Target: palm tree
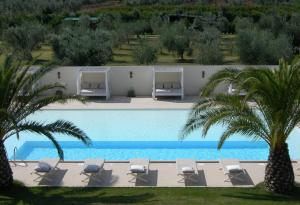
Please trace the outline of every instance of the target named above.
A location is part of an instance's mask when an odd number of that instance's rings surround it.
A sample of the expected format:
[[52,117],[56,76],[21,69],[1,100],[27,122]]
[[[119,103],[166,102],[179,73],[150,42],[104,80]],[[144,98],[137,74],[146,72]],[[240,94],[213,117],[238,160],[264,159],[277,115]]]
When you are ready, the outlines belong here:
[[[300,120],[300,62],[299,58],[295,58],[291,64],[283,60],[279,60],[279,68],[274,69],[249,67],[242,70],[234,69],[225,69],[213,75],[201,93],[201,99],[195,104],[183,129],[181,137],[184,138],[191,132],[201,127],[204,138],[212,125],[219,124],[224,125],[226,129],[220,137],[218,145],[219,150],[226,140],[230,138],[233,134],[241,134],[255,140],[264,140],[269,146],[269,154],[268,161],[265,172],[265,186],[267,190],[277,193],[288,193],[294,186],[294,174],[288,150],[288,145],[286,142],[292,130],[296,127]],[[215,92],[217,85],[222,85],[232,83],[236,86],[238,91],[246,91],[246,96],[240,97],[238,93],[233,95]],[[253,102],[256,107],[250,106],[249,100]]]
[[85,133],[70,122],[60,120],[47,124],[28,120],[27,117],[35,112],[48,105],[55,102],[63,102],[69,99],[77,99],[77,96],[53,95],[43,95],[43,93],[54,89],[61,88],[63,89],[63,86],[56,84],[46,85],[33,89],[34,86],[45,74],[54,68],[50,66],[46,66],[39,69],[33,74],[29,74],[30,66],[26,66],[19,62],[15,62],[11,56],[5,59],[4,63],[0,65],[0,187],[6,187],[12,184],[13,180],[13,174],[8,159],[4,143],[5,140],[12,136],[20,137],[20,132],[25,131],[37,133],[45,136],[52,141],[58,152],[59,157],[63,160],[63,151],[58,142],[54,136],[55,133],[59,133],[71,136],[81,140],[84,144],[89,144],[90,140]]

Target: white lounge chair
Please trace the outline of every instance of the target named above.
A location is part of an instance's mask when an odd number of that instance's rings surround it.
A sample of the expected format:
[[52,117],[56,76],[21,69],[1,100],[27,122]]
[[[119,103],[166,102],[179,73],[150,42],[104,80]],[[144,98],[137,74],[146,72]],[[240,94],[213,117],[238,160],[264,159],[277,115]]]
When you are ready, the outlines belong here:
[[38,175],[36,176],[38,177],[33,180],[38,182],[42,179],[44,179],[48,181],[50,181],[52,180],[45,175],[50,172],[59,168],[57,168],[58,163],[59,165],[60,159],[57,158],[51,159],[46,158],[38,162],[38,163],[33,172],[31,172],[31,175],[36,174],[34,175]]
[[84,166],[82,172],[81,171],[80,175],[84,175],[87,177],[81,181],[83,182],[87,182],[92,179],[97,182],[101,182],[101,180],[99,177],[102,172],[104,169],[104,164],[105,160],[101,159],[88,159],[84,161]]
[[131,182],[136,182],[138,179],[144,182],[145,182],[149,181],[144,177],[148,176],[149,172],[149,159],[140,159],[136,158],[138,159],[131,159],[130,161],[129,172],[126,174],[134,177],[128,181]]
[[224,173],[227,177],[224,181],[230,181],[233,179],[240,181],[244,181],[245,180],[244,176],[246,175],[246,171],[245,170],[241,165],[239,160],[235,159],[223,159],[219,161],[222,167],[220,168],[222,169]]
[[185,182],[187,181],[196,182],[196,180],[194,177],[198,175],[198,170],[197,165],[195,160],[189,159],[178,159],[176,160],[177,170],[177,175],[182,178],[177,182]]

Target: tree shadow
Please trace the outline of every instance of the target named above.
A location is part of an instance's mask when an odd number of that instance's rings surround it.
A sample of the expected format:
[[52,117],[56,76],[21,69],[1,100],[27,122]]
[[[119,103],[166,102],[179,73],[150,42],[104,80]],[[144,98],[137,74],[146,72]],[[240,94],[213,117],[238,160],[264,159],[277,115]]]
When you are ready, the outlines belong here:
[[82,188],[68,188],[46,187],[36,187],[30,188],[26,187],[16,182],[13,186],[4,189],[0,187],[0,204],[26,204],[37,205],[41,204],[45,205],[62,204],[76,204],[80,205],[101,203],[108,204],[123,204],[140,203],[153,202],[154,194],[148,193],[139,193],[139,194],[132,192],[126,193],[126,194],[118,192],[117,187],[114,194],[106,193],[105,188],[92,188],[86,187]]
[[49,63],[49,60],[43,59],[37,59],[35,62],[35,64],[39,65],[43,65],[44,64]]
[[222,194],[222,196],[227,197],[245,200],[251,200],[256,201],[256,204],[259,201],[271,201],[275,202],[275,201],[279,202],[283,201],[290,202],[300,202],[300,187],[295,187],[295,188],[290,194],[286,195],[275,194],[265,191],[261,191],[264,189],[263,185],[259,185],[258,187],[252,189],[251,192],[242,189],[239,191],[233,192],[235,193]]

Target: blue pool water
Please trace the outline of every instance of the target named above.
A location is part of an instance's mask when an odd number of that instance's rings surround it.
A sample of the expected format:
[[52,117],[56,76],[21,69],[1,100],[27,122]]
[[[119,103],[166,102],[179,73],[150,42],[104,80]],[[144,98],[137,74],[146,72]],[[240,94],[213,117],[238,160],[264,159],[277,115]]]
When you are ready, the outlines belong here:
[[[108,160],[125,160],[137,157],[145,157],[154,160],[173,160],[177,158],[191,158],[201,160],[215,160],[223,158],[238,158],[242,160],[263,160],[267,159],[268,153],[268,147],[263,141],[253,142],[244,136],[236,135],[226,142],[222,150],[216,150],[217,142],[219,137],[224,130],[222,126],[214,126],[209,132],[206,138],[202,138],[200,130],[193,133],[183,141],[178,140],[180,131],[187,118],[189,110],[44,110],[31,116],[30,119],[42,122],[52,122],[58,119],[64,119],[72,122],[84,130],[93,141],[92,145],[88,147],[79,142],[67,136],[55,135],[60,142],[64,151],[65,160],[81,160],[89,158],[104,158]],[[57,157],[57,153],[52,144],[45,138],[35,134],[23,132],[19,141],[14,137],[8,139],[5,143],[9,156],[13,157],[13,149],[15,145],[18,149],[16,157],[21,160],[36,160],[48,157]],[[291,158],[300,158],[300,153],[299,149],[300,143],[300,138],[297,139],[300,133],[299,129],[295,129],[291,135],[289,141]]]

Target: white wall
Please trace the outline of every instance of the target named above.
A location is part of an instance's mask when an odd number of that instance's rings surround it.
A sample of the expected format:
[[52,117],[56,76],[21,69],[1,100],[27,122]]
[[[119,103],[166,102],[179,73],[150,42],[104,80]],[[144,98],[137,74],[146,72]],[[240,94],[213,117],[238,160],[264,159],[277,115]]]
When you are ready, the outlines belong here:
[[[111,96],[115,95],[119,96],[122,95],[126,96],[129,89],[134,89],[137,96],[151,96],[152,90],[152,76],[153,78],[152,66],[110,66],[110,76]],[[231,66],[226,65],[216,66],[194,65],[183,65],[184,71],[184,90],[186,96],[193,95],[198,95],[201,89],[207,82],[210,77],[216,72],[225,68],[230,67],[242,68],[246,66],[239,65]],[[81,67],[71,66],[65,66],[63,67],[59,67],[46,75],[41,81],[40,84],[48,84],[57,82],[60,83],[65,83],[66,87],[65,94],[76,94],[77,88],[77,78],[79,71]],[[219,88],[218,87],[218,91],[227,91],[227,86],[223,86]],[[61,79],[57,79],[57,72],[61,72]],[[132,72],[132,78],[130,78],[130,72]],[[202,72],[205,72],[204,77],[202,76]]]
[[[134,89],[136,95],[147,96],[151,96],[152,90],[152,75],[153,75],[151,67],[141,66],[114,66],[112,67],[111,68],[110,78],[111,86],[111,95],[127,95],[128,90],[130,89]],[[130,78],[130,72],[132,72],[132,78]]]

